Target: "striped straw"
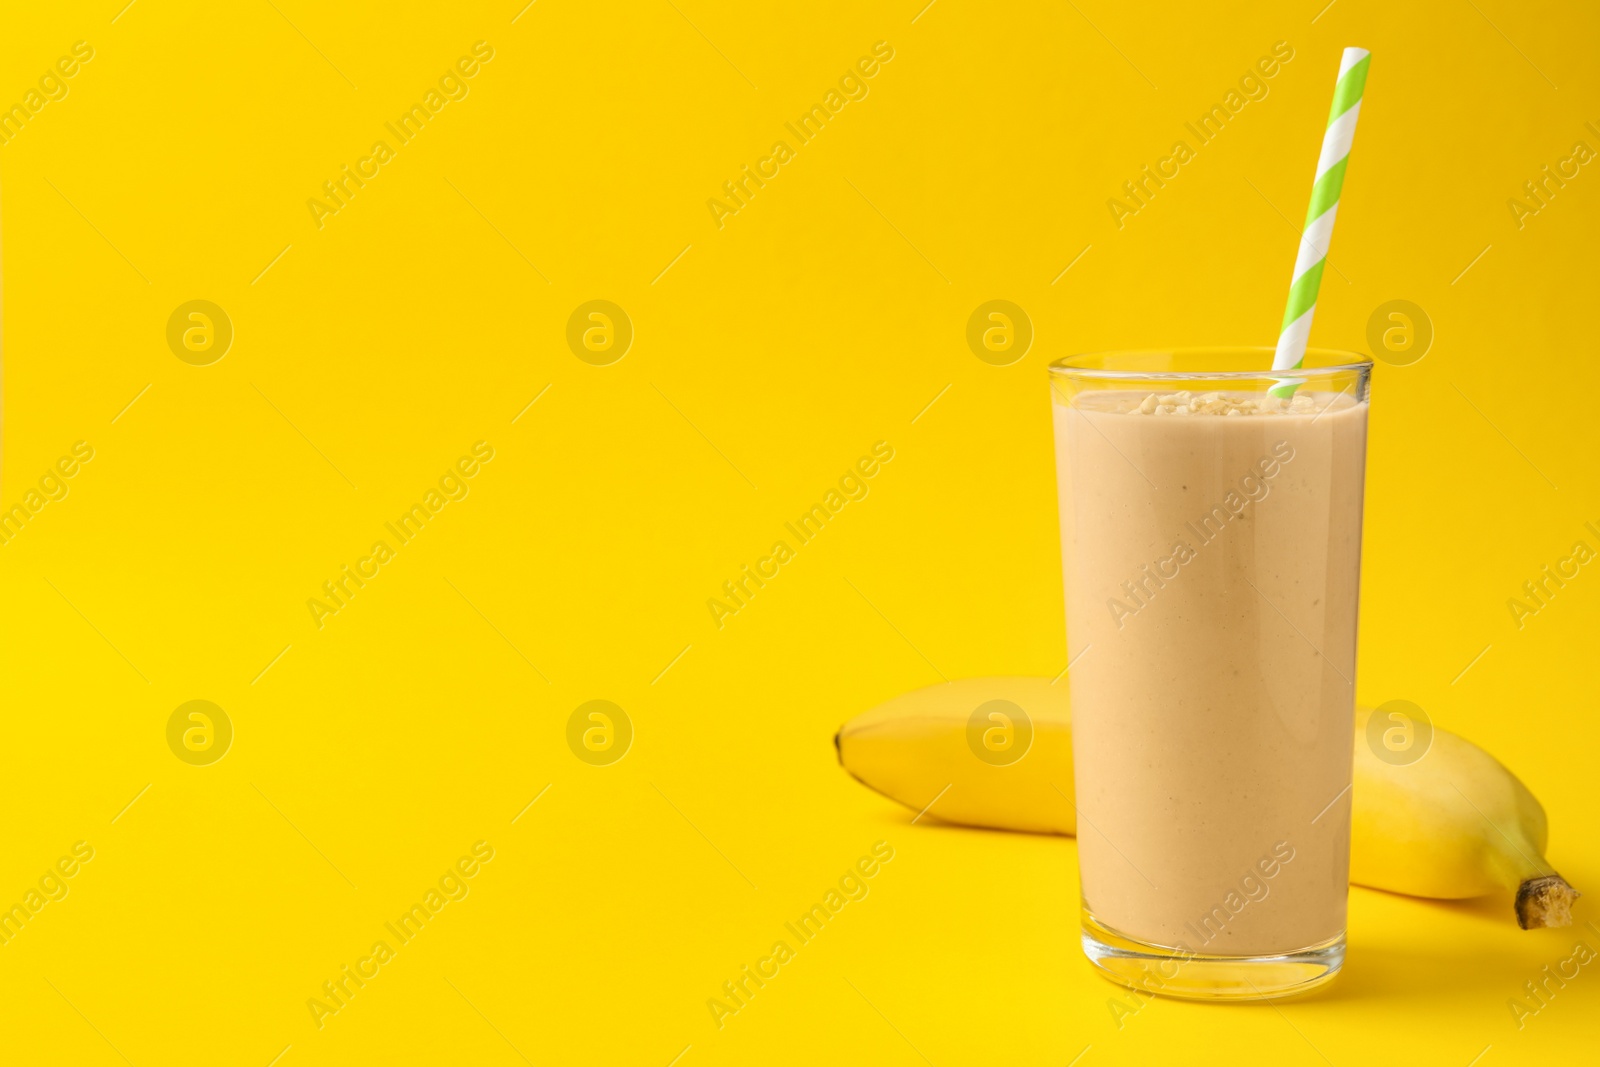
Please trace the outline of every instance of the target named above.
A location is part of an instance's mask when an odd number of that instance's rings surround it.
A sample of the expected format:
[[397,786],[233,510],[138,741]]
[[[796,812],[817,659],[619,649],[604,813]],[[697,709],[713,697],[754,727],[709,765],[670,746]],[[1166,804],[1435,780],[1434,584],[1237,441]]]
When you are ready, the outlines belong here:
[[[1371,54],[1365,49],[1351,47],[1344,50],[1302,238],[1300,242],[1290,292],[1273,363],[1273,370],[1288,370],[1302,366],[1340,196],[1348,158],[1360,109]],[[1284,381],[1270,391],[1275,395],[1291,395],[1299,381]]]

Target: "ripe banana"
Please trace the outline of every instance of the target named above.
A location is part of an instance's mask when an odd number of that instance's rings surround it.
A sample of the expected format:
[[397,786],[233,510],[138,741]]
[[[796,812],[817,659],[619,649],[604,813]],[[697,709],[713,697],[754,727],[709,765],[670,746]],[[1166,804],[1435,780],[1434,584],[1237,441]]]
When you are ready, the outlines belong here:
[[[1071,835],[1076,832],[1068,687],[1040,677],[995,677],[964,680],[903,694],[843,725],[834,738],[840,763],[855,779],[915,811],[952,823],[990,828]],[[1543,860],[1548,828],[1542,806],[1516,777],[1479,747],[1435,726],[1429,751],[1417,761],[1402,765],[1381,760],[1364,738],[1370,709],[1358,709],[1355,732],[1351,880],[1362,885],[1415,896],[1452,899],[1482,895],[1503,887],[1515,892],[1518,923],[1524,928],[1570,925],[1570,906],[1579,894]]]
[[1546,814],[1539,802],[1517,777],[1482,749],[1457,735],[1434,726],[1430,749],[1414,763],[1399,766],[1383,761],[1365,741],[1370,709],[1357,709],[1352,812],[1351,880],[1356,883],[1416,896],[1452,899],[1483,895],[1502,888],[1514,891],[1517,919],[1522,928],[1571,925],[1570,904],[1580,895],[1542,857],[1548,838]]
[[[834,738],[842,766],[861,783],[919,812],[934,805],[941,820],[965,825],[1075,835],[1074,785],[1067,686],[1040,677],[971,678],[902,694],[846,723]],[[998,754],[988,760],[976,757],[967,735],[974,711],[992,701],[1007,701],[1024,710],[1032,728],[1016,735],[1025,717],[996,707],[978,718],[981,731],[1001,731],[977,738],[979,752]]]

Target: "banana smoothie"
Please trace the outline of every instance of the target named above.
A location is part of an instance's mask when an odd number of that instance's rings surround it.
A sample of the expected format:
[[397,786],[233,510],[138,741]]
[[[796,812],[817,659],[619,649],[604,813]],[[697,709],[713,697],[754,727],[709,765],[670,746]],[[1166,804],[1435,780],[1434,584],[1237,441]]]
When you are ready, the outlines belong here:
[[1264,392],[1089,389],[1055,399],[1082,897],[1088,936],[1171,949],[1176,956],[1277,957],[1341,940],[1346,919],[1357,617],[1367,405],[1364,388],[1341,394],[1312,383],[1287,400]]

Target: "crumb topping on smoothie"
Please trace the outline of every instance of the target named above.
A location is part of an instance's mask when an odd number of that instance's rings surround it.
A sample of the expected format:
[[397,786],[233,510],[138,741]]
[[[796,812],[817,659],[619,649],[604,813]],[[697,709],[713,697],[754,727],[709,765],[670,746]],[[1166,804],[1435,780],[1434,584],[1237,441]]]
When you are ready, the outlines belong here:
[[1171,393],[1149,394],[1127,411],[1131,414],[1188,416],[1193,415],[1245,416],[1281,414],[1309,414],[1322,408],[1310,394],[1298,394],[1291,398],[1280,398],[1265,394],[1231,394],[1212,392],[1197,395],[1185,390]]

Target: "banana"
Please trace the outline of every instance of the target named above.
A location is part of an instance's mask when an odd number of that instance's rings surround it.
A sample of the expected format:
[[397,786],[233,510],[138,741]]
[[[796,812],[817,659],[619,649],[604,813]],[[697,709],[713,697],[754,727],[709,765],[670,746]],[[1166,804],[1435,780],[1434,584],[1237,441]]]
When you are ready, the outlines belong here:
[[1484,750],[1452,732],[1433,727],[1431,746],[1416,762],[1395,766],[1379,758],[1373,746],[1364,742],[1371,709],[1357,708],[1352,814],[1351,880],[1359,884],[1416,896],[1454,899],[1483,895],[1502,888],[1514,891],[1516,915],[1522,929],[1571,925],[1571,903],[1580,895],[1543,858],[1548,836],[1546,815],[1540,803],[1520,780]]
[[849,721],[834,738],[842,767],[863,784],[919,812],[930,809],[946,822],[990,828],[1073,835],[1076,830],[1068,695],[1066,684],[1052,685],[1049,679],[1024,677],[966,679],[903,694]]
[[[858,781],[915,811],[952,823],[989,828],[1072,835],[1076,832],[1068,687],[1040,677],[996,677],[963,680],[903,694],[843,724],[834,739],[840,764]],[[1350,877],[1356,884],[1415,896],[1454,899],[1512,890],[1520,927],[1570,926],[1572,902],[1580,895],[1542,857],[1547,841],[1546,813],[1525,785],[1486,752],[1457,735],[1435,727],[1425,756],[1408,764],[1386,762],[1364,740],[1370,709],[1358,709],[1356,718]]]

